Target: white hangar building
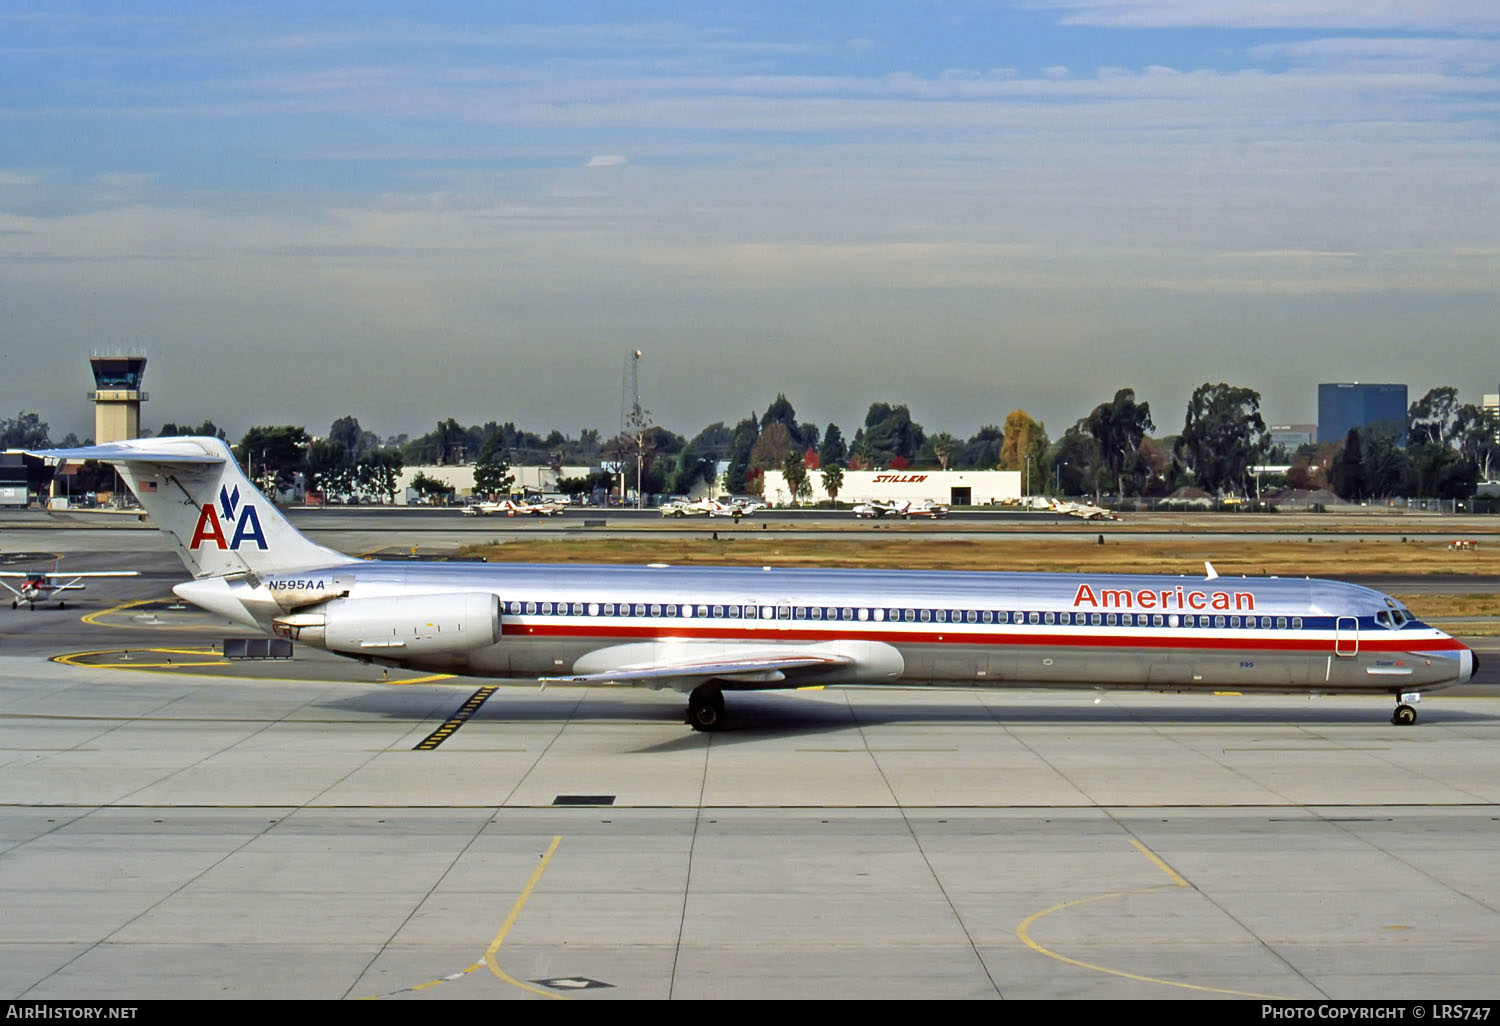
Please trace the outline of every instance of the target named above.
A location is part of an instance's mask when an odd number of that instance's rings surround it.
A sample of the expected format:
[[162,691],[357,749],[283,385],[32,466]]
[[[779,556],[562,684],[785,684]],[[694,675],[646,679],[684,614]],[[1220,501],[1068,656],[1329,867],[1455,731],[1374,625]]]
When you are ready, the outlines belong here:
[[[1018,501],[1021,497],[1021,471],[976,471],[903,470],[865,471],[845,470],[837,501],[853,503],[872,501],[928,500],[951,506],[975,506]],[[763,495],[766,502],[778,506],[792,505],[792,497],[782,471],[765,471]],[[821,470],[812,470],[807,476],[812,488],[811,502],[825,501],[829,498],[823,486]]]

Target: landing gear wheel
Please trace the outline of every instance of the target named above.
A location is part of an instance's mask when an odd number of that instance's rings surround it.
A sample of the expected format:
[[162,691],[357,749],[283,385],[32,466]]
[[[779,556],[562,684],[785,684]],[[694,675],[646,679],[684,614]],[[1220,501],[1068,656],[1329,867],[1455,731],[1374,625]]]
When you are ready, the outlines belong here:
[[1414,724],[1417,719],[1416,709],[1410,705],[1403,703],[1396,706],[1391,718],[1392,725],[1409,726]]
[[695,731],[706,732],[716,731],[722,727],[724,721],[725,709],[722,692],[716,687],[705,687],[701,686],[690,693],[687,715],[687,722]]

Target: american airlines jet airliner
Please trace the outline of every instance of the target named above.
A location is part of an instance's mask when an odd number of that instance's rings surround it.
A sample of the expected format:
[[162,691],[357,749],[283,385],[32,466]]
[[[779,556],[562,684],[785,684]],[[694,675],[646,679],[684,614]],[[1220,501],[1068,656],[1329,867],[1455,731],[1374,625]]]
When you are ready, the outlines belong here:
[[1391,597],[1367,588],[1324,580],[1220,577],[1208,565],[1204,576],[517,564],[410,564],[355,559],[314,543],[296,531],[242,473],[231,450],[218,439],[179,437],[35,452],[42,457],[115,463],[159,528],[171,539],[194,579],[173,588],[180,598],[253,628],[381,665],[485,677],[671,688],[688,695],[688,722],[699,731],[723,726],[724,692],[822,685],[1074,686],[1149,689],[1392,694],[1397,702],[1391,722],[1411,725],[1419,692],[1466,682],[1476,667],[1470,648],[1420,621]]

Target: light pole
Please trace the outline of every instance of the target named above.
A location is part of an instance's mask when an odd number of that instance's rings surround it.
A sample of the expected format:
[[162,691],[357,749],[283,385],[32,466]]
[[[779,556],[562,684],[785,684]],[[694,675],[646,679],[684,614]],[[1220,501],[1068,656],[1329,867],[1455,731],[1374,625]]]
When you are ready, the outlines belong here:
[[636,349],[633,353],[631,368],[631,376],[633,396],[632,418],[636,432],[637,478],[637,509],[643,508],[642,481],[643,471],[644,417],[640,404],[638,381],[638,364],[643,355],[642,350]]
[[1055,475],[1054,490],[1061,498],[1060,477],[1060,472],[1061,468],[1069,465],[1067,461],[1061,461],[1055,465]]

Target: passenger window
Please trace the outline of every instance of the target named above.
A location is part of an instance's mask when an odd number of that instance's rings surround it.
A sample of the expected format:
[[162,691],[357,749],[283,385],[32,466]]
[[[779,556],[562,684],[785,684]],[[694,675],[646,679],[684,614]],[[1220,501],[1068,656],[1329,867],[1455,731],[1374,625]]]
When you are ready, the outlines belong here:
[[981,614],[982,623],[988,624],[992,622],[993,618],[992,610],[984,610]]
[[1292,627],[1294,630],[1298,630],[1302,629],[1302,617],[1292,617]]
[[1048,610],[1044,615],[1044,623],[1048,625],[1054,624],[1056,619],[1055,614]]
[[600,611],[599,603],[590,603],[588,607],[588,615],[593,616],[598,616]]
[[865,608],[860,608],[857,612],[858,620],[863,621],[868,620],[869,614],[869,610]]
[[1287,619],[1283,616],[1276,617],[1276,628],[1280,630],[1286,629],[1287,625]]
[[1036,625],[1040,623],[1040,617],[1038,613],[1033,611],[1027,615],[1028,623],[1032,625]]

